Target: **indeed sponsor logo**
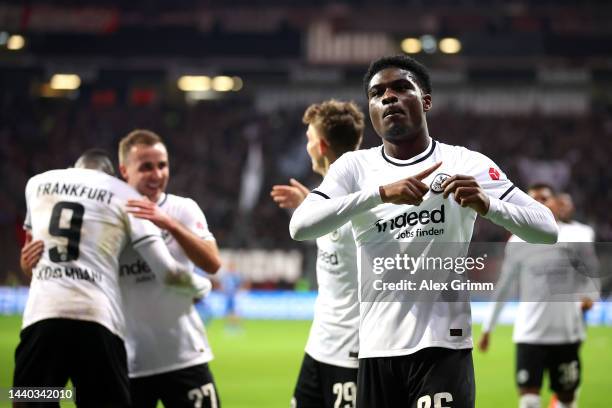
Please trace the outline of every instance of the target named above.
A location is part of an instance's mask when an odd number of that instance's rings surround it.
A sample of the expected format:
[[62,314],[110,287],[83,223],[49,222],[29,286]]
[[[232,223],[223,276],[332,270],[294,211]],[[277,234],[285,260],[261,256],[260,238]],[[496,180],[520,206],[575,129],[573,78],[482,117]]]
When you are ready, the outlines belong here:
[[125,264],[120,266],[120,276],[131,276],[136,275],[147,274],[152,272],[149,266],[144,261],[139,259],[137,262],[130,264]]
[[321,262],[333,265],[338,265],[339,263],[338,256],[335,252],[331,253],[318,249],[318,258]]
[[382,220],[378,220],[375,224],[377,227],[379,233],[388,231],[390,232],[398,228],[402,228],[407,226],[424,225],[431,223],[436,224],[445,222],[445,208],[443,204],[439,209],[408,212],[386,221]]

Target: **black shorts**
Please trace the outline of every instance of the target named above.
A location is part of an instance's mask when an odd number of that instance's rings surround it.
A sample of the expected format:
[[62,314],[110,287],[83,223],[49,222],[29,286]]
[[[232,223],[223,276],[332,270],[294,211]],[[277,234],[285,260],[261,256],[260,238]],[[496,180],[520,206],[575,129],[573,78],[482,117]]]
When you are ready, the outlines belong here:
[[474,373],[471,349],[463,349],[457,350],[435,347],[423,349],[411,355],[392,357],[381,357],[360,359],[358,379],[358,390],[357,407],[362,408],[395,408],[399,407],[414,408],[430,408],[437,407],[462,408],[474,408],[475,400],[475,390]]
[[155,408],[159,399],[165,407],[178,408],[221,408],[216,385],[207,363],[186,368],[145,377],[131,378],[130,382],[133,406],[137,408]]
[[541,388],[544,372],[547,369],[550,376],[550,389],[556,392],[572,392],[576,390],[580,384],[581,374],[581,368],[578,350],[579,352],[580,342],[576,343],[552,345],[517,343],[516,362],[516,379],[518,387]]
[[309,354],[305,353],[291,404],[292,408],[332,408],[336,407],[353,408],[356,406],[356,398],[357,368],[349,368],[341,367],[320,362],[314,359]]
[[[70,378],[75,389],[76,402],[78,406],[97,407],[130,407],[129,381],[127,371],[127,360],[123,340],[100,324],[88,321],[65,319],[45,319],[26,327],[20,334],[20,342],[15,353],[15,367],[13,381],[14,387],[64,387]],[[60,406],[46,404],[45,406]]]

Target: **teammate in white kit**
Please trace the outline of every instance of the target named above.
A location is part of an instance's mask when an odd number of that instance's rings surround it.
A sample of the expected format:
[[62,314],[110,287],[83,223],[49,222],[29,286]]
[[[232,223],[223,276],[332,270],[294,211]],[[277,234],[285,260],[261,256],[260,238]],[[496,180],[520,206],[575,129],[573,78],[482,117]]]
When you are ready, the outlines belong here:
[[[120,277],[127,323],[126,343],[132,399],[135,406],[140,408],[155,407],[160,399],[166,407],[201,407],[216,408],[220,407],[217,389],[208,366],[213,357],[203,324],[193,304],[194,297],[168,290],[151,272],[146,262],[134,251],[127,249],[120,258]],[[169,251],[174,257],[194,270],[196,266],[210,273],[216,273],[220,266],[219,252],[213,235],[209,230],[205,216],[197,204],[191,199],[165,193],[169,177],[169,163],[167,149],[159,136],[151,131],[139,129],[131,132],[122,139],[119,146],[119,161],[121,174],[126,181],[147,199],[128,202],[131,214],[150,220],[160,228]]]
[[[425,115],[432,107],[431,85],[426,68],[408,56],[384,57],[371,64],[364,81],[368,99],[370,116],[374,129],[383,140],[383,146],[346,153],[331,166],[322,184],[306,198],[293,215],[290,225],[291,237],[300,240],[312,239],[325,235],[350,221],[357,246],[360,285],[373,274],[360,260],[378,257],[380,245],[391,242],[408,250],[437,243],[470,242],[477,213],[531,242],[554,243],[557,237],[557,227],[551,212],[514,186],[488,157],[459,146],[446,145],[429,137]],[[468,301],[450,302],[443,300],[443,293],[432,293],[429,301],[383,301],[389,293],[377,292],[364,300],[365,286],[360,286],[359,372],[357,405],[361,408],[442,406],[457,408],[473,407],[475,394],[472,362],[471,313]]]
[[159,229],[148,221],[140,220],[128,214],[126,204],[128,200],[141,197],[134,189],[113,176],[112,162],[103,152],[93,150],[85,153],[77,162],[74,168],[48,171],[31,178],[26,185],[27,215],[25,225],[29,237],[37,243],[23,264],[25,271],[32,274],[30,291],[24,314],[20,341],[15,356],[14,387],[64,387],[70,377],[76,390],[77,406],[100,407],[130,407],[129,385],[124,344],[125,322],[119,284],[119,255],[128,244],[146,259],[157,279],[163,282],[185,283],[186,292],[193,296],[198,293],[192,286],[191,274],[188,268],[176,263],[165,246]]
[[[576,286],[572,275],[581,275],[572,268],[560,272],[559,266],[568,256],[567,245],[560,244],[544,248],[525,245],[520,238],[513,236],[508,241],[503,265],[495,296],[494,307],[484,324],[479,346],[482,351],[487,351],[490,344],[490,335],[504,306],[507,294],[517,282],[521,295],[514,327],[513,340],[516,344],[516,379],[520,394],[519,408],[537,408],[541,407],[540,394],[544,371],[549,370],[551,390],[555,392],[558,401],[552,404],[556,408],[576,408],[575,393],[580,382],[580,369],[579,346],[586,336],[583,314],[585,306],[591,304],[593,299],[581,302],[583,296],[577,297],[575,301],[544,299],[539,300],[537,295],[529,294],[531,287],[551,286],[548,277],[554,275],[557,282],[570,278],[572,287]],[[593,242],[594,233],[590,227],[565,223],[560,221],[558,242]],[[535,199],[550,207],[554,214],[559,214],[558,198],[554,196],[552,188],[544,184],[538,184],[529,188],[529,194]],[[573,260],[572,264],[580,263],[596,269],[597,261],[592,251],[581,251],[579,260]]]
[[[314,317],[292,403],[293,408],[332,408],[337,407],[354,408],[356,400],[359,312],[357,276],[356,248],[349,223],[345,224],[334,231],[316,239],[318,251],[316,268],[318,288]],[[363,137],[364,121],[363,113],[354,103],[331,100],[309,106],[305,112],[303,121],[308,127],[306,134],[308,142],[306,148],[312,162],[312,168],[315,173],[325,176],[331,164],[345,152],[358,149]],[[296,208],[310,191],[298,181],[291,179],[291,185],[274,185],[271,195],[281,208]]]

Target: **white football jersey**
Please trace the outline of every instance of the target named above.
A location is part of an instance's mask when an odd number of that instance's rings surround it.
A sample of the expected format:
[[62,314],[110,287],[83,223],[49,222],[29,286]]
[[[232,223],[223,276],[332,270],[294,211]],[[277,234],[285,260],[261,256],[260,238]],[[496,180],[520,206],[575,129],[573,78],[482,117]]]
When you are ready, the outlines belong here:
[[558,223],[560,227],[563,226],[563,228],[560,228],[558,242],[595,242],[595,232],[591,226],[581,223],[577,221],[572,221],[569,223]]
[[28,182],[26,188],[27,215],[24,227],[31,231],[34,240],[44,240],[44,251],[42,257],[32,272],[32,280],[23,318],[22,329],[42,319],[63,318],[92,321],[101,324],[118,336],[123,337],[125,326],[119,280],[119,256],[128,243],[136,247],[155,239],[161,239],[160,230],[148,221],[137,219],[126,212],[126,200],[138,199],[142,196],[121,180],[99,171],[76,168],[49,171],[32,177]]
[[[144,260],[132,248],[126,248],[120,259],[120,281],[123,294],[127,327],[125,339],[130,377],[139,377],[162,373],[208,362],[213,358],[203,324],[194,306],[192,297],[174,290],[158,280]],[[204,240],[215,240],[208,228],[206,219],[200,208],[193,200],[170,194],[163,194],[158,202],[158,206],[169,215]],[[188,265],[195,271],[195,267],[178,243],[171,234],[162,230],[164,240],[172,256],[181,264]]]
[[[563,283],[570,279],[574,286],[587,287],[588,281],[570,267],[561,272],[556,265],[565,265],[568,254],[564,242],[592,242],[594,235],[591,228],[582,224],[575,225],[559,222],[558,245],[529,245],[514,235],[510,239],[507,247],[502,271],[504,275],[498,284],[498,290],[504,292],[514,284],[518,284],[520,300],[514,325],[513,340],[516,343],[547,344],[565,344],[584,340],[586,336],[585,325],[578,297],[573,301],[552,301],[548,298],[538,302],[538,296],[548,296],[542,288],[552,289],[558,283]],[[503,303],[497,306],[492,315],[485,324],[485,329],[490,330],[501,310]],[[536,293],[530,289],[536,287]]]
[[[429,146],[420,154],[408,160],[400,160],[386,156],[383,146],[346,153],[334,163],[316,193],[333,198],[359,191],[370,191],[382,186],[416,174],[439,162],[444,163],[432,174],[422,181],[431,187],[419,206],[384,203],[353,217],[351,223],[357,246],[359,275],[360,284],[365,272],[360,259],[374,259],[377,255],[377,244],[396,243],[410,249],[409,243],[465,243],[471,240],[474,222],[477,214],[472,209],[463,208],[452,199],[443,199],[440,186],[445,177],[460,174],[473,176],[488,195],[504,200],[511,198],[515,191],[513,185],[495,163],[485,156],[462,147],[444,144],[430,139]],[[426,302],[366,301],[360,297],[359,358],[397,356],[410,354],[426,347],[443,347],[455,349],[472,348],[471,325],[471,314],[469,299],[453,302],[444,301],[441,293],[436,300],[432,299]],[[423,273],[412,277],[423,278]]]
[[356,247],[350,225],[346,224],[337,230],[317,239],[318,254],[316,267],[318,288],[314,317],[305,351],[317,361],[337,366],[351,368],[359,368],[357,359],[359,347],[358,338],[359,322],[358,277],[356,255]]

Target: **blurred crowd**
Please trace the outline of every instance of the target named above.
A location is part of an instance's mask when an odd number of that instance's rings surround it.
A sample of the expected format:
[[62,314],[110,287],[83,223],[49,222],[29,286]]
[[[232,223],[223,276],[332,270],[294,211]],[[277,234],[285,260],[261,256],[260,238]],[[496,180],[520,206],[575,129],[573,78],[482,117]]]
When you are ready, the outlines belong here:
[[[305,149],[305,128],[301,121],[303,109],[280,110],[270,114],[257,113],[248,100],[208,101],[195,104],[128,106],[97,107],[68,99],[35,99],[3,92],[0,101],[0,231],[1,261],[0,282],[6,279],[6,269],[15,270],[17,263],[21,225],[25,214],[24,190],[28,177],[48,169],[68,167],[88,147],[101,147],[116,155],[118,140],[134,128],[146,128],[155,131],[165,140],[170,152],[171,174],[168,191],[193,198],[203,209],[221,248],[300,248],[301,244],[292,241],[288,234],[289,212],[277,208],[268,195],[272,184],[285,183],[293,177],[314,188],[321,180],[311,172]],[[561,116],[479,116],[449,111],[432,112],[429,122],[431,136],[442,142],[463,145],[488,155],[524,190],[532,182],[548,182],[573,196],[577,209],[577,219],[594,226],[599,241],[612,241],[612,218],[609,207],[612,202],[612,169],[609,164],[612,153],[612,115],[608,112],[596,112],[581,117]],[[506,232],[486,222],[478,222],[474,239],[482,241],[500,241],[507,238]],[[379,140],[368,126],[363,147],[378,146]]]

